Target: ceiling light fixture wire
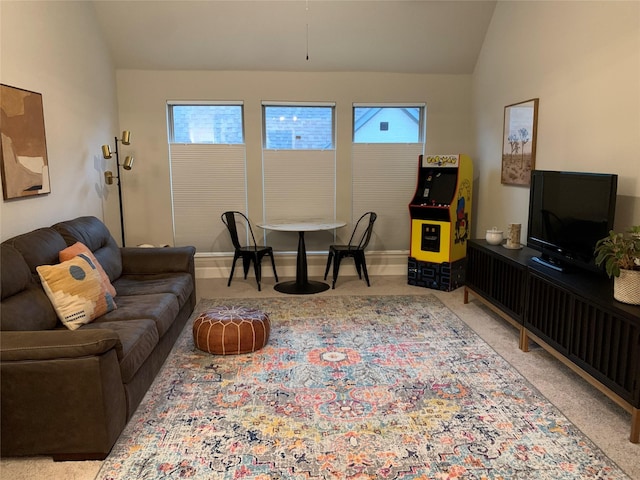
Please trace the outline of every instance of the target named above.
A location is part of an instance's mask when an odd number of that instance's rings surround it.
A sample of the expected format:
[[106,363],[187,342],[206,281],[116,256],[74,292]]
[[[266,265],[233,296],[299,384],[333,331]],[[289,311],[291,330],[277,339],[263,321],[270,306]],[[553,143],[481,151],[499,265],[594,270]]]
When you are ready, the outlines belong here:
[[309,25],[308,20],[309,4],[308,0],[306,0],[307,24],[306,22],[306,60],[309,61]]

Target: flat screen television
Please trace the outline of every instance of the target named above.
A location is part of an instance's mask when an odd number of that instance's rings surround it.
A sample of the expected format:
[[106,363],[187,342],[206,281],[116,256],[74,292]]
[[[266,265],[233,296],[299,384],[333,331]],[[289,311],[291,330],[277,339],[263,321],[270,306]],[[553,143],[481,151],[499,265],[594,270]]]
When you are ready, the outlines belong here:
[[540,251],[541,255],[533,260],[560,271],[566,271],[575,268],[599,272],[603,271],[595,265],[594,249],[597,241],[607,236],[609,232],[613,228],[617,188],[617,175],[611,174],[533,170],[531,178],[527,246]]

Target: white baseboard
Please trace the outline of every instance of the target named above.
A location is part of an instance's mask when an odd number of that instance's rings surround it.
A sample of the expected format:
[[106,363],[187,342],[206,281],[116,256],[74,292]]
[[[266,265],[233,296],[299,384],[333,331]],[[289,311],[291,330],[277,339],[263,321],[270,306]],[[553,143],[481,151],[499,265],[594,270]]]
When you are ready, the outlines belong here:
[[[388,252],[366,252],[367,269],[370,276],[383,275],[407,275],[409,251],[390,251]],[[195,262],[196,278],[229,278],[233,256],[213,253],[196,254]],[[295,277],[296,271],[296,253],[285,253],[281,254],[275,253],[275,261],[279,277]],[[327,252],[307,252],[307,266],[309,276],[314,277],[323,276],[326,268]],[[353,259],[344,259],[340,265],[340,275],[357,275]],[[269,258],[264,258],[262,264],[262,277],[274,277]],[[236,264],[236,276],[239,270],[242,271],[242,263],[239,259]]]

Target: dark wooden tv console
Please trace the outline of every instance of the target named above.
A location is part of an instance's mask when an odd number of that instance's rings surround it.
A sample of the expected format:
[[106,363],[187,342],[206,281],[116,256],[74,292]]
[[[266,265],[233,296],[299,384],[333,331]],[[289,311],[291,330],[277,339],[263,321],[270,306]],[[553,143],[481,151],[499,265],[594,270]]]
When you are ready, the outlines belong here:
[[468,293],[472,294],[496,313],[517,328],[520,333],[519,348],[527,352],[530,338],[631,414],[630,442],[640,443],[640,306],[627,305],[613,299],[612,281],[603,276],[583,271],[561,273],[531,261],[539,252],[526,247],[519,250],[509,250],[501,245],[493,246],[482,240],[469,240],[467,250],[467,263],[464,302],[468,304]]

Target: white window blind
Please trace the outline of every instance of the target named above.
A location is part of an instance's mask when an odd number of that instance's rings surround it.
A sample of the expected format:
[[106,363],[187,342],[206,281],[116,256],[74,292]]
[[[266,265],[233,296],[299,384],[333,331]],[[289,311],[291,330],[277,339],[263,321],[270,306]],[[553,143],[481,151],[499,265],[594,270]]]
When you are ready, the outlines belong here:
[[[263,150],[264,212],[265,222],[275,222],[284,220],[305,221],[313,219],[335,220],[335,150]],[[297,247],[297,235],[292,233],[274,232],[267,232],[268,244],[281,251],[294,251]],[[305,235],[306,247],[308,251],[326,250],[334,238],[333,232],[310,232]]]
[[234,250],[227,230],[220,217],[223,212],[229,210],[236,210],[246,213],[247,207],[245,145],[188,144],[170,144],[174,233],[174,245],[194,245],[199,253],[206,252],[230,252]]
[[353,210],[352,217],[354,224],[364,212],[373,211],[378,215],[374,228],[374,233],[368,247],[371,251],[410,250],[410,220],[408,206],[412,199],[416,188],[418,165],[418,157],[425,150],[422,142],[412,144],[352,144]]

